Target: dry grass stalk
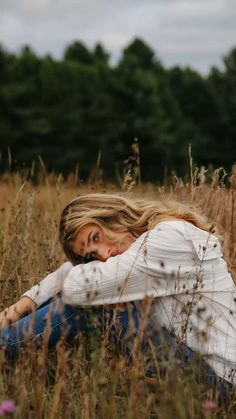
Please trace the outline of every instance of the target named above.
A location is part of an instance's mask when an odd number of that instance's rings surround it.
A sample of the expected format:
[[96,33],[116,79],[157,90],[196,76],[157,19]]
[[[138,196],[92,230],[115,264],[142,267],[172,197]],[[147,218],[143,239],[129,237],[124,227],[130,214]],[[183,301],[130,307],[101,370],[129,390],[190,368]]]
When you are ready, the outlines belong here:
[[[158,355],[148,336],[150,351],[147,359],[141,351],[142,334],[135,341],[128,358],[114,348],[107,335],[102,336],[98,333],[87,338],[82,334],[78,336],[72,348],[68,347],[62,339],[55,352],[47,352],[46,337],[41,350],[36,353],[33,342],[29,342],[28,349],[22,353],[15,365],[10,365],[0,353],[0,389],[2,398],[13,398],[17,404],[16,418],[78,418],[144,418],[157,417],[163,419],[171,417],[205,417],[201,402],[208,397],[216,399],[216,394],[208,394],[194,379],[194,374],[182,370],[179,364],[164,353],[164,373],[160,374],[160,365]],[[78,194],[86,193],[92,190],[104,190],[104,185],[78,185],[78,173],[72,181],[67,182],[60,176],[48,176],[45,171],[43,182],[36,187],[19,174],[4,175],[0,184],[0,231],[1,309],[16,299],[28,288],[62,263],[64,257],[58,243],[57,235],[58,223],[61,210],[67,202]],[[135,194],[158,199],[176,199],[186,203],[190,203],[207,213],[208,217],[223,230],[222,241],[224,253],[235,270],[235,258],[236,240],[234,216],[235,212],[236,172],[234,166],[231,178],[231,188],[227,189],[218,171],[214,173],[209,186],[205,181],[206,170],[202,168],[194,174],[190,164],[191,182],[191,195],[188,186],[176,177],[173,187],[137,184],[138,174],[135,181],[131,186]],[[226,417],[231,418],[235,417],[234,398],[227,408]],[[145,333],[145,323],[149,307],[145,305],[142,333]],[[216,409],[210,417],[222,417],[221,409]],[[113,185],[107,185],[105,189],[109,192],[118,188]],[[155,374],[149,372],[150,361]]]

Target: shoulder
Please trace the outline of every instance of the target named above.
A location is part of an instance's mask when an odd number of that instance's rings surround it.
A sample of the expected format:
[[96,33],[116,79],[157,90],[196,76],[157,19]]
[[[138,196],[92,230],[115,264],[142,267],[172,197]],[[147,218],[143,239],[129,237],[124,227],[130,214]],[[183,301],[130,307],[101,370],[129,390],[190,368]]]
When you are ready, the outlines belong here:
[[130,247],[127,252],[129,252],[129,257],[138,253],[143,250],[146,255],[146,252],[150,254],[157,255],[161,252],[161,255],[166,252],[176,253],[178,248],[178,251],[187,251],[190,245],[187,241],[184,233],[185,227],[184,228],[185,221],[179,220],[172,220],[170,221],[164,221],[158,224],[153,228],[142,234]]
[[217,238],[210,233],[197,227],[193,224],[187,221],[183,220],[170,220],[168,221],[164,221],[157,224],[153,229],[154,232],[162,232],[168,234],[166,235],[171,234],[178,233],[178,235],[183,237],[186,240],[201,239],[206,239],[210,237],[209,236]]
[[152,229],[147,232],[147,241],[150,246],[154,246],[157,248],[176,249],[177,246],[182,245],[186,242],[185,226],[186,222],[181,220],[172,220],[168,221],[164,221],[158,224]]
[[155,238],[153,237],[157,237],[160,239],[161,237],[169,239],[174,239],[172,238],[181,239],[187,239],[193,235],[194,233],[194,226],[187,222],[183,220],[167,220],[169,221],[164,221],[159,223],[152,229],[148,232],[149,236]]
[[190,231],[192,232],[196,230],[196,229],[202,231],[191,223],[187,221],[183,220],[179,220],[175,219],[177,220],[171,220],[163,221],[157,224],[152,230],[163,231],[178,231],[183,234],[186,234],[186,232]]
[[189,250],[196,254],[200,260],[204,259],[205,260],[217,258],[222,256],[222,252],[220,243],[218,238],[214,235],[208,232],[197,227],[191,223],[183,220],[173,220],[162,222],[156,225],[153,229],[150,237],[155,241],[161,246],[165,246],[169,249],[176,249],[179,244],[184,251]]

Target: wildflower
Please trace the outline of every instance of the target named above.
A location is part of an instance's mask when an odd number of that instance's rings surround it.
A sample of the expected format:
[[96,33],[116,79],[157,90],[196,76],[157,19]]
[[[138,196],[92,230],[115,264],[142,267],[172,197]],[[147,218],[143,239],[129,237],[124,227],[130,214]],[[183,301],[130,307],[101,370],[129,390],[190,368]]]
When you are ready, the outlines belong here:
[[210,411],[216,408],[217,406],[216,402],[212,400],[205,400],[204,402],[203,400],[202,407],[205,411]]
[[0,416],[4,415],[4,413],[13,413],[15,410],[15,405],[13,400],[7,400],[0,403]]

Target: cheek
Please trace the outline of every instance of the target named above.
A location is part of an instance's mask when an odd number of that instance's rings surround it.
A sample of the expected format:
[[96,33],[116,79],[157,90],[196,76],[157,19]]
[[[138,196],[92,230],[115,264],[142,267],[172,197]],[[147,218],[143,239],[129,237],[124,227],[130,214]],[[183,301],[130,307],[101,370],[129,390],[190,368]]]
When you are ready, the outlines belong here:
[[128,236],[124,238],[124,247],[125,245],[127,249],[134,241],[134,238],[130,236]]
[[132,243],[133,241],[130,237],[124,236],[126,237],[122,237],[116,241],[116,245],[118,246],[121,251],[123,251],[127,250]]
[[82,241],[75,241],[73,244],[72,248],[73,252],[80,255],[84,255],[86,252],[86,245],[84,241],[80,242]]

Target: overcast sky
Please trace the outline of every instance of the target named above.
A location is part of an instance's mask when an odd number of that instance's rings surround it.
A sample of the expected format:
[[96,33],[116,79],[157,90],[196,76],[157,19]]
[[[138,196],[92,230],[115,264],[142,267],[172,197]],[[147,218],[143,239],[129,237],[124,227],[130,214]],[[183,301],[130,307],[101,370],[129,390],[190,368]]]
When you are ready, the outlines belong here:
[[236,0],[0,0],[0,43],[10,51],[18,51],[25,44],[30,45],[38,54],[43,55],[48,53],[58,58],[62,56],[65,46],[75,40],[81,40],[91,49],[96,42],[101,42],[111,55],[113,63],[119,58],[122,50],[134,37],[140,37],[152,47],[165,66],[180,65],[184,66],[189,65],[206,74],[212,65],[220,65],[223,56],[227,54],[232,47],[236,46]]

